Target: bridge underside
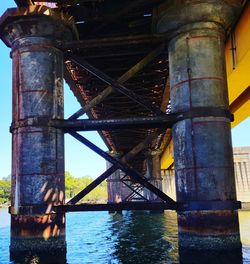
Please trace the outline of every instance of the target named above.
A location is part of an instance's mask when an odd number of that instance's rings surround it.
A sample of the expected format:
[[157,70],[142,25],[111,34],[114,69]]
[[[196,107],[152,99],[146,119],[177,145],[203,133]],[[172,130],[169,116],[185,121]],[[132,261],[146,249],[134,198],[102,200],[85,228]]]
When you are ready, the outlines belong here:
[[[230,123],[232,116],[229,110],[224,55],[224,43],[226,34],[239,15],[244,3],[238,0],[210,1],[200,1],[197,5],[186,0],[173,2],[164,0],[110,1],[83,0],[75,1],[60,0],[51,2],[52,9],[40,5],[46,1],[16,0],[20,9],[10,9],[1,17],[2,39],[12,50],[13,66],[13,99],[13,120],[11,131],[13,135],[12,204],[10,211],[12,218],[12,236],[11,249],[20,251],[34,245],[33,234],[38,238],[45,238],[44,248],[64,247],[65,211],[83,211],[157,210],[172,209],[178,211],[179,238],[180,251],[193,250],[235,250],[239,253],[240,245],[237,213],[240,203],[236,201],[230,133]],[[63,132],[69,134],[108,161],[107,170],[65,205],[63,176],[64,170],[64,149]],[[173,131],[177,194],[177,203],[162,191],[160,156],[171,140],[170,127]],[[110,198],[107,205],[76,204],[100,183],[109,177]],[[63,77],[82,107],[67,119],[63,119]],[[77,131],[97,130],[109,149],[109,154],[93,144]],[[62,238],[59,244],[47,240],[52,236]],[[130,190],[123,195],[119,181]],[[90,120],[79,119],[85,112]],[[36,78],[29,78],[29,72],[35,72]],[[20,244],[20,238],[27,240]],[[145,187],[149,192],[141,191]],[[28,149],[33,155],[27,154]]]
[[[110,122],[99,127],[98,131],[111,153],[116,153],[126,154],[146,140],[146,145],[138,151],[129,162],[130,166],[142,175],[146,174],[146,158],[148,149],[162,149],[170,139],[170,134],[165,129],[159,130],[160,124],[151,124],[145,120],[143,126],[138,124],[139,118],[152,117],[166,113],[169,105],[168,56],[166,45],[166,34],[152,34],[153,10],[164,1],[160,0],[148,1],[81,1],[73,3],[69,1],[54,1],[60,11],[74,17],[80,40],[64,43],[63,48],[65,56],[65,65],[64,78],[82,107],[83,108],[69,118],[72,122],[86,112],[90,119],[109,120]],[[123,125],[120,129],[118,125],[112,129],[112,124],[116,123],[117,119],[125,118],[131,119],[130,125],[125,119]],[[18,6],[25,6],[31,2],[17,1]],[[132,179],[129,184],[133,192],[136,188]],[[164,128],[172,126],[168,124]]]

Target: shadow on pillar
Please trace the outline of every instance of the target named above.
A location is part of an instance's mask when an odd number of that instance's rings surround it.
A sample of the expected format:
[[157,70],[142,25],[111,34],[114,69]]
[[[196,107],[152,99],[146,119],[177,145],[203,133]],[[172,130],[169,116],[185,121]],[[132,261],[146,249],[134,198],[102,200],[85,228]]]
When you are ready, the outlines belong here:
[[32,263],[41,264],[66,264],[66,252],[65,229],[65,215],[54,215],[50,215],[36,216],[21,216],[11,215],[11,232],[10,255],[10,261],[13,261],[15,263]]
[[[11,205],[13,212],[11,219],[11,236],[10,255],[12,260],[16,260],[16,263],[66,263],[65,220],[64,215],[55,215],[51,210],[53,205],[61,205],[65,203],[64,154],[64,131],[50,126],[49,122],[53,119],[64,119],[63,88],[63,52],[57,44],[77,38],[76,29],[72,18],[48,8],[34,5],[30,8],[18,8],[8,9],[1,18],[0,28],[1,38],[7,46],[13,48],[11,53],[13,64],[13,91],[12,124],[11,128],[12,136],[12,182]],[[38,205],[47,206],[46,210],[31,214],[29,208]],[[20,206],[27,209],[24,214],[20,215]]]

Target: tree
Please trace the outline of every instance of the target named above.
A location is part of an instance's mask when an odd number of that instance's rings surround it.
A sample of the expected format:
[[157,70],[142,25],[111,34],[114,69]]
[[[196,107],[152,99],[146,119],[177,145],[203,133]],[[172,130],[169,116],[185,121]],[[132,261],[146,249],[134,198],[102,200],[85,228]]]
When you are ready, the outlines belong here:
[[4,204],[10,201],[11,189],[11,185],[10,180],[9,180],[5,178],[6,179],[0,180],[0,204]]
[[[69,172],[65,172],[65,189],[66,199],[69,199],[73,197],[82,190],[93,181],[91,178],[86,176],[80,177],[73,177]],[[102,202],[107,201],[107,183],[103,182],[93,190],[86,196],[83,199],[83,201],[93,202],[102,201]]]
[[[65,191],[66,199],[69,199],[73,197],[82,190],[88,185],[92,182],[92,178],[86,176],[80,177],[73,177],[69,172],[65,172]],[[98,186],[86,196],[83,199],[83,201],[94,202],[100,201],[104,202],[107,201],[107,185],[106,181],[105,181]],[[10,203],[11,190],[11,186],[10,177],[7,177],[0,180],[0,204]]]

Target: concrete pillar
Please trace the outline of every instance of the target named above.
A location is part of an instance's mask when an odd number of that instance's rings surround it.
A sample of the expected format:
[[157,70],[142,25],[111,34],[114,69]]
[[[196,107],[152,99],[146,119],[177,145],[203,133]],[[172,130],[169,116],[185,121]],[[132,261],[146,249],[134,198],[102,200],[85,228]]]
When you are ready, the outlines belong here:
[[176,185],[175,181],[174,168],[168,168],[170,169],[160,171],[162,172],[162,179],[163,192],[165,193],[171,198],[176,201]]
[[[169,32],[171,38],[168,49],[169,55],[171,98],[171,108],[173,113],[178,112],[190,111],[196,108],[213,107],[228,109],[227,81],[225,68],[224,45],[226,31],[235,19],[240,8],[241,1],[234,0],[210,1],[182,0],[178,1],[168,1],[160,8],[157,28],[159,33]],[[174,142],[174,152],[177,195],[177,201],[185,203],[200,201],[235,201],[236,197],[231,139],[230,120],[225,117],[205,117],[201,116],[194,118],[188,118],[175,124],[172,130]],[[195,260],[193,255],[191,261],[184,257],[185,253],[198,252],[207,252],[207,264],[212,256],[209,251],[226,252],[228,257],[234,252],[237,261],[232,263],[237,263],[241,257],[241,245],[239,237],[238,214],[235,210],[191,211],[178,212],[179,242],[180,257],[183,263],[204,263],[201,259]]]
[[[161,152],[162,151],[158,150],[150,149],[152,150],[148,150],[146,154],[147,156],[146,162],[147,166],[146,177],[150,183],[162,191],[162,186],[161,167],[161,163],[160,158]],[[144,192],[144,196],[150,201],[161,201],[161,199],[151,192],[149,190],[145,189]]]
[[[63,53],[58,47],[61,41],[72,40],[74,34],[72,21],[61,14],[56,13],[46,7],[35,6],[24,9],[8,9],[1,18],[1,38],[12,50],[11,54],[13,61],[13,107],[12,140],[12,184],[11,217],[11,241],[10,250],[12,256],[21,254],[25,255],[25,252],[52,252],[56,256],[56,252],[66,253],[65,240],[65,216],[52,213],[51,209],[52,205],[63,204],[65,199],[64,190],[64,131],[49,126],[49,120],[54,119],[62,119],[64,115],[63,80],[63,70],[64,64]],[[28,206],[37,206],[37,205],[46,207],[41,212],[33,213],[28,210]]]
[[[125,173],[119,169],[118,169],[107,179],[108,189],[108,203],[119,203],[123,202],[126,197],[131,193],[131,191],[121,180],[125,175]],[[108,153],[115,158],[119,159],[120,158],[122,154],[121,153],[112,151],[112,152]],[[111,167],[113,165],[107,161],[107,169]]]

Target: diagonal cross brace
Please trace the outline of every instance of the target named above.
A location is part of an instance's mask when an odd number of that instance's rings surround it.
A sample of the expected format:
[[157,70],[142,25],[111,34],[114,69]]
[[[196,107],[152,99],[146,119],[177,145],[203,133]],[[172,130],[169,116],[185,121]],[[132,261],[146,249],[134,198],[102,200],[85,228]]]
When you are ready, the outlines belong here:
[[70,200],[69,200],[67,204],[75,204],[79,201],[89,193],[102,182],[106,179],[118,169],[118,167],[117,166],[113,166],[111,167],[103,173],[97,178],[93,181],[86,187],[76,195]]
[[138,190],[143,186],[136,187],[134,190],[129,184],[125,183],[127,182],[122,181],[123,183],[124,184],[131,190],[133,191],[128,195],[127,194],[127,198],[126,196],[123,201],[127,201],[127,200],[132,198],[132,196],[136,194],[142,198],[143,200],[148,201],[148,199],[147,199],[142,195],[140,194]]
[[[141,60],[137,63],[120,77],[116,81],[122,84],[123,84],[134,76],[159,55],[164,49],[166,44],[162,44],[159,46],[147,55]],[[74,120],[81,116],[95,106],[101,102],[109,95],[113,92],[113,88],[112,86],[108,86],[99,94],[94,98],[87,104],[68,118],[70,120]]]
[[127,165],[122,163],[121,161],[117,160],[95,145],[81,135],[75,132],[69,132],[70,136],[71,135],[86,146],[88,147],[99,155],[104,158],[108,161],[122,170],[132,178],[134,178],[134,179],[145,187],[164,201],[174,208],[176,208],[176,202],[168,196],[153,185],[147,181],[147,179],[139,174],[139,173]]
[[[78,202],[96,187],[103,181],[106,179],[119,168],[113,164],[110,168],[98,177],[86,187],[70,200],[67,204],[75,204]],[[149,143],[163,131],[158,131],[160,132],[155,132],[147,136],[142,142],[137,145],[130,151],[121,158],[121,162],[126,162],[130,160],[148,146]]]
[[97,69],[82,58],[74,55],[67,55],[67,58],[72,61],[79,66],[92,74],[104,82],[129,98],[133,101],[141,105],[150,111],[158,115],[163,114],[164,114],[160,109],[160,108],[145,100],[143,97],[136,94],[132,91],[120,83],[114,80],[110,77],[101,71]]
[[[166,45],[162,44],[161,45],[151,52],[131,68],[119,78],[118,78],[117,82],[121,83],[121,84],[125,82],[131,78],[137,73],[141,70],[149,63],[154,59],[164,50],[165,46]],[[102,101],[110,94],[114,91],[112,86],[108,86],[97,96],[91,100],[88,104],[69,117],[70,120],[76,119],[88,111],[93,107],[98,104]]]

